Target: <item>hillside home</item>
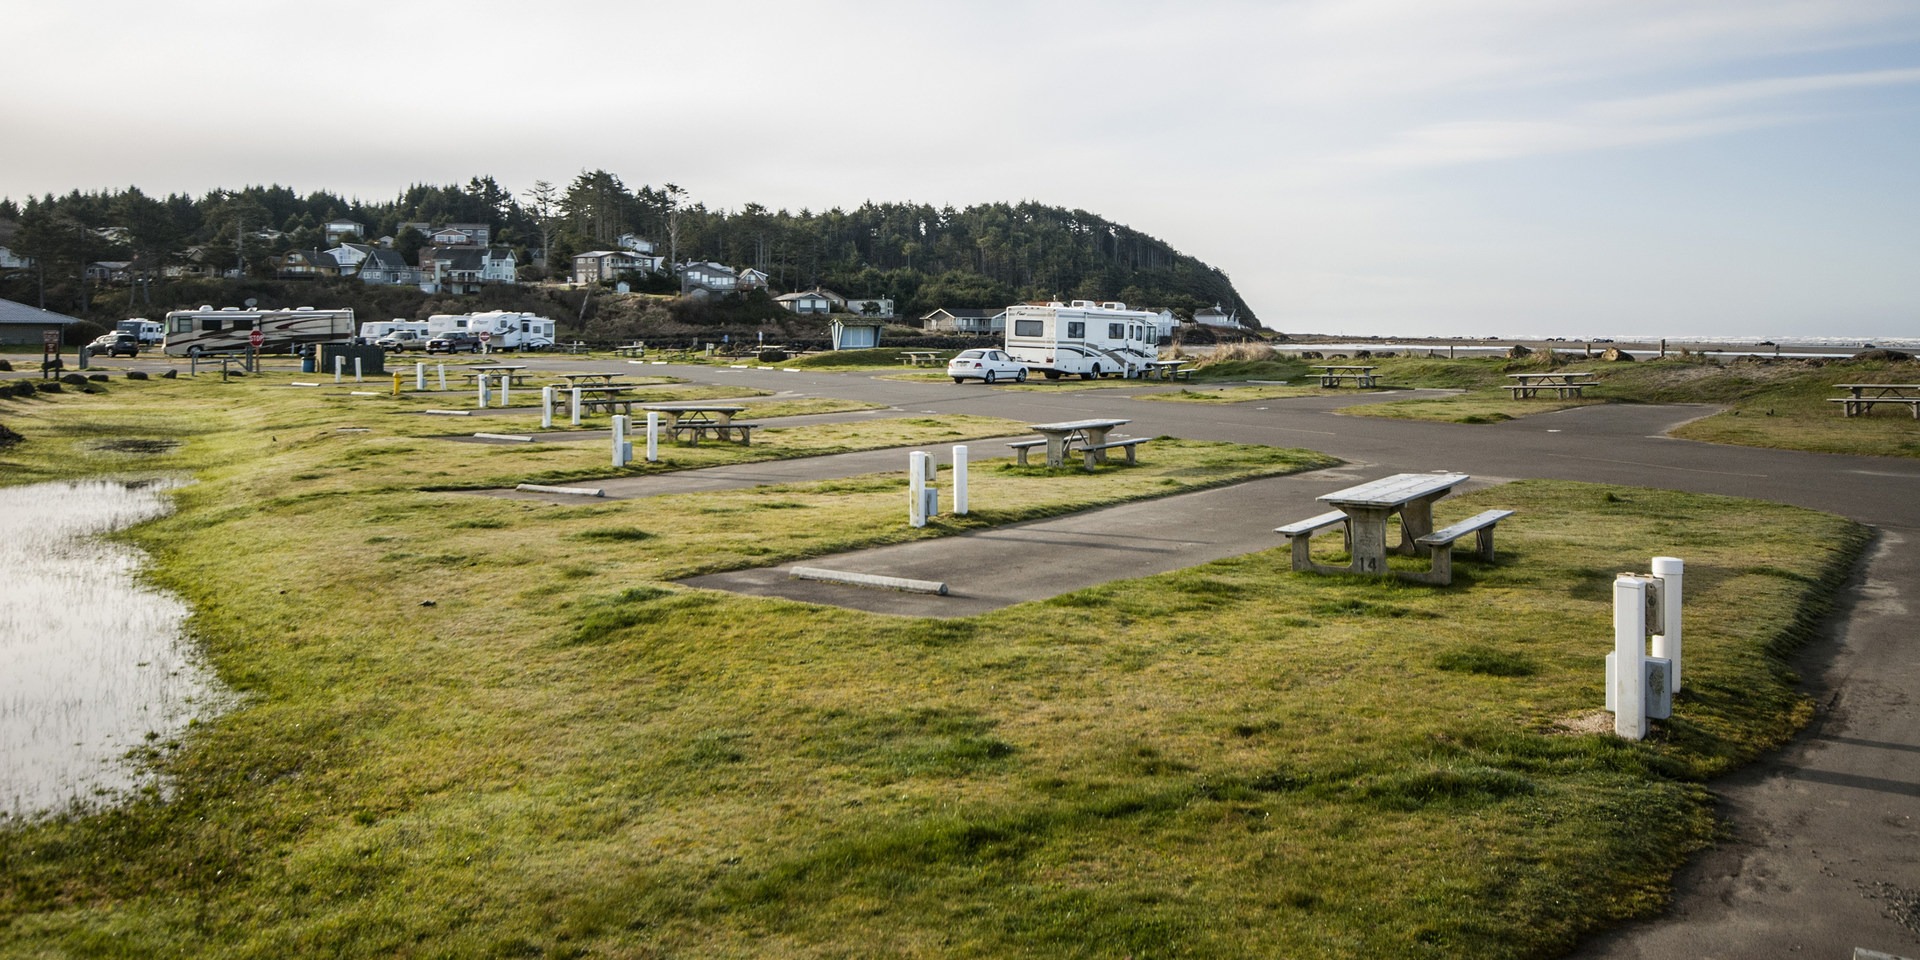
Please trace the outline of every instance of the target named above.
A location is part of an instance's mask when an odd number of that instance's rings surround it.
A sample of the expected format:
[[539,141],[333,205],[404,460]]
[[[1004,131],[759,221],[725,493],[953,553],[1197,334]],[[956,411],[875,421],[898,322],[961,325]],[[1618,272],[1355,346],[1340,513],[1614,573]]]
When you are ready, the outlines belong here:
[[421,250],[420,269],[426,283],[430,283],[436,292],[460,294],[477,293],[483,284],[515,284],[517,277],[515,258],[510,248],[501,247],[438,246]]
[[940,308],[921,317],[922,328],[929,332],[977,335],[1000,335],[1005,333],[1006,309]]
[[616,244],[620,249],[649,255],[655,253],[655,244],[650,240],[644,239],[635,234],[625,233],[617,237]]
[[88,264],[84,269],[83,274],[85,279],[92,282],[102,283],[125,282],[129,276],[130,261],[98,261]]
[[787,294],[774,298],[776,303],[799,315],[823,315],[833,311],[836,301],[844,306],[846,300],[819,288],[811,290]]
[[660,265],[660,259],[651,255],[625,250],[599,250],[576,254],[573,258],[572,283],[585,284],[614,281],[623,274],[657,272]]
[[743,292],[750,290],[768,290],[770,278],[768,274],[755,268],[745,268],[739,272],[737,287]]
[[388,249],[373,249],[360,263],[357,275],[363,283],[371,285],[415,285],[422,282],[423,277],[419,269],[407,264],[399,252]]
[[675,269],[680,274],[682,295],[697,298],[732,295],[737,291],[738,276],[733,268],[713,262],[688,262]]
[[338,265],[341,276],[348,277],[356,275],[362,263],[375,248],[371,244],[356,243],[343,243],[326,251]]
[[272,258],[276,276],[283,279],[315,279],[325,277],[336,277],[340,275],[339,264],[325,251],[314,249],[290,250],[280,257]]
[[13,242],[18,228],[17,224],[10,221],[0,221],[0,269],[24,269],[33,265],[32,257],[20,256],[7,246]]
[[351,236],[358,240],[365,239],[367,235],[366,225],[356,221],[344,219],[335,219],[327,222],[322,226],[324,239],[327,243],[336,244],[346,237]]
[[894,314],[894,304],[892,300],[887,298],[850,298],[845,301],[844,311],[858,315],[885,318],[892,318]]
[[1214,306],[1194,311],[1193,319],[1195,323],[1208,326],[1232,329],[1237,329],[1241,326],[1236,314],[1230,313],[1221,309],[1217,302]]

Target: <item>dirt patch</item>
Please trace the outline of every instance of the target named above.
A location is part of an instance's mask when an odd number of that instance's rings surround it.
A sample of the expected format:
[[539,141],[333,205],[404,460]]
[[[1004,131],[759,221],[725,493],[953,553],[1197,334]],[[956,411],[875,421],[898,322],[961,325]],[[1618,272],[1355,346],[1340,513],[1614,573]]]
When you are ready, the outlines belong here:
[[24,441],[24,437],[18,433],[0,424],[0,450]]
[[1554,732],[1576,734],[1611,733],[1614,728],[1613,714],[1603,709],[1561,718],[1554,723]]
[[121,438],[98,442],[93,449],[108,452],[152,455],[169,452],[180,445],[180,441],[168,440]]

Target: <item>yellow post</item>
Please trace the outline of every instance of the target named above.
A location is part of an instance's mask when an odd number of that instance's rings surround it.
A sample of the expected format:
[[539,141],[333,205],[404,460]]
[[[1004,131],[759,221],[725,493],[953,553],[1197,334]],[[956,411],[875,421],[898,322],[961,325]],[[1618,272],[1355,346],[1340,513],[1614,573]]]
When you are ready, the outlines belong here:
[[401,391],[401,377],[399,373],[393,373],[393,387],[392,392],[395,397],[399,396]]

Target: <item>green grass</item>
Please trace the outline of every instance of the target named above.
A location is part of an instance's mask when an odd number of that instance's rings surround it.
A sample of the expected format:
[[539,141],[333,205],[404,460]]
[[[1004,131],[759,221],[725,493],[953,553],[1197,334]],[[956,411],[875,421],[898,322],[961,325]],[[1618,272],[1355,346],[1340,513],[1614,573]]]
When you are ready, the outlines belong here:
[[[1285,547],[951,621],[886,616],[676,587],[679,576],[953,532],[1323,462],[1301,452],[1162,439],[1140,466],[1088,473],[975,462],[975,518],[907,529],[897,474],[722,493],[560,506],[420,490],[435,475],[473,478],[511,473],[490,449],[408,434],[414,420],[306,392],[205,382],[120,384],[104,397],[64,396],[0,413],[28,442],[0,453],[8,481],[97,472],[192,471],[175,513],[127,535],[154,556],[153,578],[190,600],[193,630],[241,703],[167,753],[168,798],[0,829],[0,956],[441,956],[1544,956],[1599,926],[1661,908],[1672,871],[1714,832],[1707,780],[1782,742],[1811,715],[1782,658],[1807,637],[1865,539],[1854,524],[1786,506],[1640,489],[1543,482],[1506,484],[1442,502],[1437,524],[1495,505],[1519,511],[1500,526],[1500,563],[1459,560],[1451,588],[1289,572]],[[1648,742],[1578,732],[1599,708],[1614,575],[1661,553],[1688,559],[1688,690]],[[90,442],[131,434],[181,441],[155,457],[89,452]],[[766,447],[860,443],[825,426],[794,429]],[[906,431],[983,429],[930,418]]]

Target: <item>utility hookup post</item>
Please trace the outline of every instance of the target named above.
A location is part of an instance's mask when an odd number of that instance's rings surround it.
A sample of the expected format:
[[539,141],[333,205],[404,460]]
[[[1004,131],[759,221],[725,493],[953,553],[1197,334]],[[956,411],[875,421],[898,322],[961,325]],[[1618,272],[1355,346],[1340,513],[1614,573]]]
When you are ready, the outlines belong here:
[[[1606,657],[1606,708],[1615,714],[1615,733],[1625,739],[1640,740],[1647,735],[1649,720],[1670,718],[1678,663],[1665,656],[1647,656],[1648,632],[1653,629],[1668,631],[1677,638],[1680,613],[1678,592],[1669,594],[1669,586],[1678,587],[1677,577],[1671,582],[1662,575],[1623,573],[1616,578],[1614,612],[1615,650]],[[1678,564],[1675,558],[1658,558]],[[1669,565],[1655,563],[1662,569]]]

